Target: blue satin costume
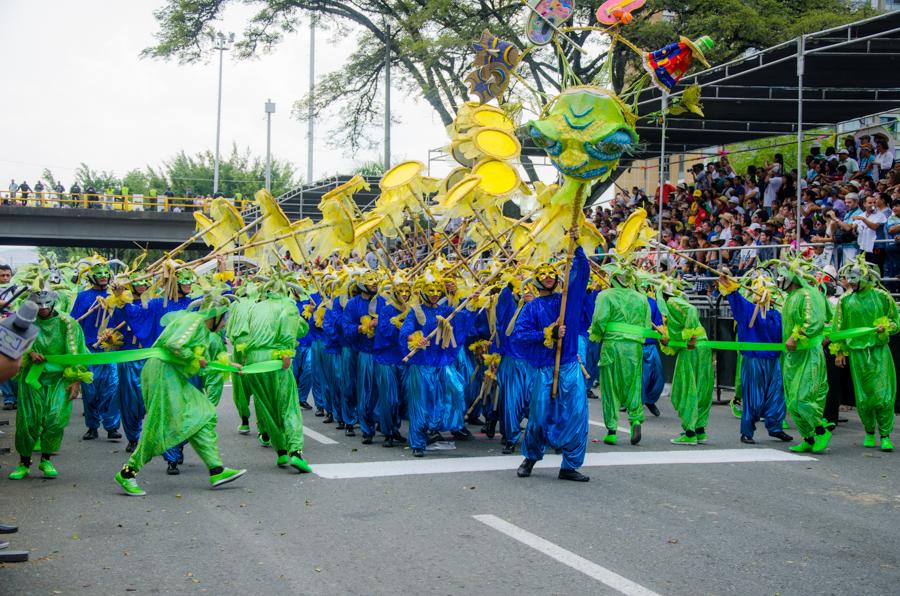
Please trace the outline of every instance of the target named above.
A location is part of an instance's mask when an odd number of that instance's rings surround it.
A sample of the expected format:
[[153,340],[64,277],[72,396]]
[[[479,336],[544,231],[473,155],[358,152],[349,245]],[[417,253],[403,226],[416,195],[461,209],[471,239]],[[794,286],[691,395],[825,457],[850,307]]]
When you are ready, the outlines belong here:
[[[309,396],[312,386],[313,381],[312,366],[312,339],[309,332],[301,338],[297,340],[297,345],[294,358],[292,362],[292,369],[298,389],[298,398],[300,403],[308,403]],[[315,305],[310,298],[295,302],[302,318],[304,309],[307,304],[311,304]]]
[[[120,408],[124,433],[129,442],[137,442],[140,437],[145,409],[140,382],[140,377],[145,361],[140,360],[131,362],[120,363],[118,367]],[[152,346],[155,324],[152,311],[141,304],[137,298],[132,304],[124,305],[124,315],[127,325],[123,333],[123,350],[139,349]]]
[[[786,408],[779,351],[761,351],[741,350],[741,388],[742,398],[740,434],[753,438],[756,422],[762,418],[770,436],[783,431],[782,426],[786,413]],[[772,308],[768,310],[764,319],[759,312],[751,328],[749,324],[756,306],[736,291],[726,295],[737,326],[737,336],[741,341],[754,342],[769,342],[780,343],[782,339],[782,322],[780,313]]]
[[[364,437],[373,437],[375,433],[377,396],[374,379],[374,338],[369,337],[358,330],[362,317],[369,316],[370,300],[366,300],[361,294],[350,298],[343,310],[342,321],[342,333],[347,340],[348,346],[355,355],[355,390],[357,410],[357,417],[361,431]],[[381,298],[374,297],[376,309]]]
[[504,442],[515,445],[521,437],[521,423],[529,409],[531,376],[535,373],[533,367],[525,357],[518,343],[514,339],[514,328],[508,336],[507,330],[519,307],[512,290],[506,286],[501,292],[496,307],[496,343],[501,359],[497,372],[497,384],[499,388],[498,409],[496,415],[499,419],[500,434]]
[[[120,424],[119,395],[119,378],[116,364],[90,365],[90,370],[93,374],[93,384],[81,383],[84,409],[85,423],[88,429],[97,430],[101,425],[109,432],[117,430]],[[86,345],[91,352],[98,352],[102,349],[95,346],[102,318],[102,309],[98,309],[80,321]],[[78,293],[72,308],[71,315],[76,320],[86,314],[95,304],[97,298],[108,296],[107,290],[88,289]],[[123,321],[123,309],[115,309],[106,324],[106,328],[113,329]]]
[[329,339],[326,345],[326,353],[332,354],[332,403],[335,418],[347,426],[355,426],[357,422],[356,384],[355,379],[355,355],[349,347],[349,341],[343,334],[343,306],[339,297],[332,299],[332,307],[325,314],[323,325],[325,332]]
[[528,424],[521,450],[526,459],[540,461],[547,446],[561,449],[563,456],[561,469],[577,469],[583,464],[588,440],[588,412],[584,377],[578,361],[578,338],[590,269],[583,249],[579,246],[575,252],[570,273],[568,288],[569,295],[564,316],[567,331],[562,343],[557,396],[551,400],[556,348],[544,346],[544,329],[555,324],[559,318],[562,295],[558,293],[538,297],[525,305],[516,322],[513,340],[518,344],[525,357],[535,369],[531,384],[532,388]]
[[381,431],[387,437],[394,436],[399,433],[401,421],[406,409],[404,385],[403,381],[406,375],[407,367],[402,361],[407,352],[401,349],[398,339],[399,329],[391,320],[401,314],[395,306],[380,298],[378,305],[378,320],[374,340],[374,380],[377,397],[375,417]]
[[581,326],[579,330],[579,336],[578,351],[581,362],[589,376],[586,380],[586,386],[588,390],[597,383],[599,376],[599,366],[600,344],[589,339],[589,332],[593,315],[594,307],[599,291],[594,290],[587,292],[583,305],[582,311]]
[[321,295],[316,292],[310,295],[310,300],[314,306],[312,315],[309,320],[309,331],[305,337],[310,343],[311,371],[315,371],[311,376],[311,390],[315,407],[329,413],[333,412],[330,402],[329,386],[331,375],[329,371],[332,367],[330,359],[326,359],[325,348],[325,337],[323,329],[316,326],[314,313],[322,301]]
[[[647,338],[643,343],[642,396],[642,401],[644,405],[656,404],[664,390],[665,380],[662,362],[657,340],[653,338]],[[654,325],[659,326],[663,325],[663,317],[654,298],[647,297],[651,313],[651,320]]]

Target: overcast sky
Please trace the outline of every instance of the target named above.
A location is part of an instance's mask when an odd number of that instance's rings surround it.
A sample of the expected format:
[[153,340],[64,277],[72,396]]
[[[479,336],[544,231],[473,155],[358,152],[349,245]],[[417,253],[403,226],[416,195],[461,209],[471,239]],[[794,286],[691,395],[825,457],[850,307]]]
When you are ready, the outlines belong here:
[[[183,149],[190,154],[214,147],[217,85],[217,58],[211,56],[208,63],[187,66],[139,57],[140,50],[152,44],[157,27],[152,11],[165,3],[160,0],[103,1],[99,0],[0,0],[0,21],[5,24],[0,40],[0,51],[4,57],[4,90],[0,94],[3,143],[0,147],[0,166],[5,190],[10,178],[25,179],[33,186],[45,166],[68,186],[80,162],[121,175],[131,168],[157,164]],[[306,126],[290,117],[291,105],[305,93],[308,85],[308,28],[302,27],[299,33],[289,36],[273,53],[254,60],[236,61],[227,53],[224,68],[221,148],[226,153],[234,142],[262,156],[265,152],[265,100],[270,97],[278,107],[273,119],[272,151],[276,157],[293,162],[299,174],[306,176]],[[417,159],[427,163],[429,149],[444,145],[446,138],[441,122],[429,106],[394,91],[394,114],[401,121],[392,128],[394,160]],[[322,121],[316,127],[315,177],[347,171],[362,161],[381,159],[381,148],[355,156],[326,147],[327,131],[335,122]],[[329,32],[318,33],[316,74],[339,69],[354,45],[354,39],[344,39],[336,44]],[[229,9],[219,28],[240,34],[252,10],[241,5]]]

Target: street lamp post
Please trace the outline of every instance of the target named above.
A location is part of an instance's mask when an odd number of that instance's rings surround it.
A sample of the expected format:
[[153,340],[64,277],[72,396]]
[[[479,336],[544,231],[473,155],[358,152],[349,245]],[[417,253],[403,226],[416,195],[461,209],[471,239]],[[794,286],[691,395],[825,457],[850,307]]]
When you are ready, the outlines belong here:
[[268,99],[265,105],[265,112],[267,116],[267,140],[266,159],[265,186],[266,190],[271,191],[271,117],[274,112],[275,114],[275,103]]
[[220,138],[222,92],[223,60],[223,53],[229,49],[235,38],[235,33],[229,33],[227,36],[221,32],[217,32],[214,49],[219,51],[219,67],[218,90],[217,112],[216,133],[213,188],[213,196],[218,192],[219,180]]

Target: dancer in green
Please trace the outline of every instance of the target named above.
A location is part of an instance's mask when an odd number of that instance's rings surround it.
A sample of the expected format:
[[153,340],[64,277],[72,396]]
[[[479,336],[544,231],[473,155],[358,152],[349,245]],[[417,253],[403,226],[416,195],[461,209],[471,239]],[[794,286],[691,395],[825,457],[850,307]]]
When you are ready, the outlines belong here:
[[[39,329],[39,333],[27,356],[23,358],[18,380],[18,405],[16,413],[15,447],[20,457],[20,463],[8,478],[19,481],[29,475],[32,454],[36,449],[42,452],[39,468],[45,478],[54,478],[59,474],[51,462],[51,456],[59,451],[64,430],[69,421],[73,400],[80,393],[80,382],[90,383],[92,377],[85,366],[63,366],[46,363],[45,355],[82,354],[87,352],[81,327],[70,317],[54,310],[59,296],[54,290],[44,289],[32,293],[29,299],[38,304],[38,313],[35,322]],[[36,366],[43,367],[37,378],[30,383],[25,380]]]
[[[250,313],[256,304],[257,287],[253,282],[247,282],[241,288],[245,294],[230,306],[226,326],[226,336],[234,347],[234,358],[237,363],[244,364],[244,351],[246,347],[241,338],[249,333],[248,324]],[[232,379],[232,396],[238,415],[241,419],[241,423],[238,428],[238,433],[245,435],[250,435],[249,419],[250,415],[250,396],[246,388],[243,377],[235,375]]]
[[152,357],[147,360],[141,375],[141,383],[146,410],[143,430],[136,449],[115,479],[129,496],[141,496],[146,494],[136,482],[135,476],[153,457],[162,454],[167,448],[188,441],[208,468],[213,489],[240,478],[247,470],[237,470],[223,467],[219,454],[215,429],[217,420],[215,408],[205,394],[191,385],[188,379],[206,367],[209,361],[219,359],[222,344],[210,339],[227,310],[226,306],[216,306],[199,312],[175,311],[163,317],[164,330],[152,347],[166,351],[166,357]]
[[848,356],[858,413],[866,433],[863,446],[870,449],[876,446],[876,426],[881,436],[880,447],[882,451],[893,451],[893,446],[890,437],[894,422],[894,409],[897,389],[895,367],[889,346],[889,336],[898,332],[898,308],[889,293],[875,286],[879,277],[877,266],[865,262],[861,256],[856,261],[849,263],[842,268],[841,273],[853,290],[842,296],[837,306],[833,327],[834,331],[863,327],[875,327],[877,332],[843,340],[830,345],[830,349],[836,356],[836,366],[846,367]]
[[[700,323],[697,308],[685,299],[675,280],[663,277],[661,288],[665,300],[658,300],[666,324],[664,337],[660,340],[663,352],[670,355],[677,354],[671,393],[672,403],[681,421],[683,432],[670,442],[677,445],[696,445],[707,441],[706,428],[712,403],[713,389],[713,369],[711,348],[702,345],[698,346],[696,341],[706,339],[707,335]],[[675,348],[668,346],[671,339],[688,342],[685,348]]]
[[796,259],[778,264],[779,285],[787,294],[782,312],[782,336],[786,349],[782,362],[782,370],[787,410],[793,419],[802,438],[800,443],[791,447],[790,451],[820,453],[826,450],[831,434],[824,427],[823,414],[828,388],[825,357],[821,344],[828,317],[828,307],[824,295],[811,284],[816,280],[804,272],[805,262]]
[[[290,466],[299,472],[306,473],[311,471],[309,464],[302,458],[303,438],[302,416],[297,396],[296,382],[291,369],[297,337],[302,337],[308,330],[308,325],[300,315],[296,305],[285,290],[283,281],[274,276],[264,289],[266,297],[255,304],[249,312],[246,323],[232,340],[240,343],[245,365],[276,359],[282,360],[283,366],[280,370],[243,377],[244,389],[253,395],[255,409],[261,432],[260,441],[268,439],[277,451],[276,463],[280,467]],[[232,308],[241,308],[238,303]]]
[[625,406],[630,424],[630,441],[633,446],[641,441],[641,425],[644,419],[642,397],[643,330],[651,328],[651,316],[649,304],[645,296],[633,289],[635,282],[633,273],[625,265],[607,264],[602,267],[609,277],[610,288],[600,292],[596,300],[590,333],[590,341],[601,342],[599,366],[604,421],[607,431],[603,442],[610,445],[616,444],[619,409]]

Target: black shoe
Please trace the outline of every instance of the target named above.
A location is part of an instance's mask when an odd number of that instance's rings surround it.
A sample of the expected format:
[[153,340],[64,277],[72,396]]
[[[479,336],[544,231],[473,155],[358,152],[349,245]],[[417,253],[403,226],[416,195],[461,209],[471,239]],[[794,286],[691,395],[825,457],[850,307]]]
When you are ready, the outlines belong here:
[[129,441],[125,449],[127,453],[133,453],[137,446],[137,442],[135,441]]
[[3,410],[8,410],[6,411],[14,410],[17,408],[16,404],[12,404],[11,403],[7,404],[4,404],[3,406]]
[[365,445],[369,445],[373,443],[373,437],[370,435],[363,435],[363,439],[362,439],[361,443]]
[[332,414],[330,413],[326,413],[325,417],[322,422],[325,424],[329,424],[334,423],[334,418]]
[[649,411],[653,416],[658,417],[660,416],[660,411],[656,404],[647,404],[646,406]]
[[520,465],[517,470],[517,476],[521,478],[529,477],[536,462],[535,460],[531,460],[526,458]]
[[117,440],[122,438],[122,436],[117,430],[113,430],[111,431],[107,431],[107,439],[110,440]]
[[401,444],[405,442],[406,438],[402,436],[399,432],[395,432],[391,437],[395,443]]
[[642,434],[642,427],[640,423],[633,425],[632,429],[630,441],[631,445],[636,445],[641,442]]
[[383,441],[382,447],[388,448],[392,448],[396,446],[396,444],[393,438],[391,437],[386,437],[384,443]]
[[325,416],[324,410],[321,408],[317,408],[315,414],[313,414],[317,417],[321,417]]
[[588,400],[589,399],[599,399],[599,396],[597,395],[593,392],[589,390],[587,393]]
[[347,425],[346,427],[345,436],[350,437],[355,437],[356,435],[353,425]]
[[483,426],[485,423],[481,418],[476,415],[471,415],[466,418],[466,424],[477,426]]
[[789,442],[793,441],[793,437],[783,431],[778,431],[780,432],[770,434],[771,437],[776,438],[784,442]]
[[430,445],[443,440],[443,437],[440,432],[434,431],[427,436],[426,442]]
[[173,462],[168,462],[168,465],[166,473],[169,475],[176,475],[180,474],[180,471],[177,464]]
[[0,524],[0,534],[9,534],[18,532],[18,527],[14,525]]
[[562,453],[562,449],[560,448],[554,448],[554,454],[557,455],[561,455]]
[[511,454],[515,452],[515,444],[510,442],[507,442],[504,446],[502,452],[503,454],[507,455]]
[[559,480],[568,480],[578,482],[588,482],[590,478],[576,470],[570,469],[560,469],[558,476]]
[[463,427],[463,428],[459,430],[453,431],[451,433],[453,437],[459,440],[469,440],[473,438],[472,434],[467,428]]
[[[844,424],[850,421],[846,418],[843,418],[839,417],[837,421],[840,424]],[[14,408],[15,410],[15,407]]]
[[[740,442],[746,444],[756,444],[755,440],[751,437],[742,434],[740,438]],[[793,440],[789,438],[788,440]]]
[[312,406],[306,402],[304,401],[303,401],[299,403],[301,409],[306,410],[311,410]]
[[82,440],[94,440],[99,437],[98,430],[96,429],[88,429],[82,437]]
[[423,449],[413,449],[412,452],[413,456],[419,458],[424,457],[425,454]]
[[495,420],[490,420],[484,425],[481,430],[485,435],[487,437],[491,439],[495,437],[496,433],[497,421]]
[[344,423],[339,421],[336,426],[335,428],[338,430],[343,430],[347,428],[347,427]]

